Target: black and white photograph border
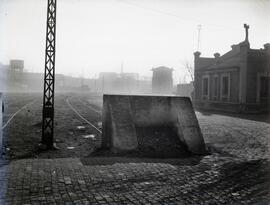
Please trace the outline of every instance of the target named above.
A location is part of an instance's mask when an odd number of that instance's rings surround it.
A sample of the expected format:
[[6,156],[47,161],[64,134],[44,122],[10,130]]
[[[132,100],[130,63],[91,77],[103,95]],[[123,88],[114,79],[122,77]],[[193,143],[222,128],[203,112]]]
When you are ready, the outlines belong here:
[[172,204],[270,204],[270,113],[270,0],[202,1],[160,0],[0,0],[0,201],[0,205],[69,204]]

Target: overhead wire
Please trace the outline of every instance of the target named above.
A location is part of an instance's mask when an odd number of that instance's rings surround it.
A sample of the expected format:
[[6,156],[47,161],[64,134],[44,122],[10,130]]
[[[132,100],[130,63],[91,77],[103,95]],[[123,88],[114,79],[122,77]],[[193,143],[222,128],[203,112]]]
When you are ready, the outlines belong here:
[[227,29],[234,30],[239,30],[239,28],[230,26],[216,25],[218,24],[208,23],[202,23],[199,19],[182,16],[177,15],[173,13],[161,10],[155,9],[148,7],[137,4],[127,0],[116,0],[119,2],[135,7],[150,11],[164,15],[170,16],[176,18],[181,21],[188,21],[196,23],[197,25],[201,25],[209,27],[222,29],[229,30]]

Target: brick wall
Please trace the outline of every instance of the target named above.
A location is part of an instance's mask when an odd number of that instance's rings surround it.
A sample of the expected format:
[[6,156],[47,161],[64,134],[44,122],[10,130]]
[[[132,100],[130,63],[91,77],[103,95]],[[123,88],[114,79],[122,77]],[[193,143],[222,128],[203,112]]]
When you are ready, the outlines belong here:
[[258,50],[251,50],[248,52],[247,75],[247,93],[246,97],[247,103],[256,103],[257,94],[258,88],[258,74],[262,74],[266,72],[267,72],[267,57],[265,52]]
[[[195,100],[202,100],[202,79],[204,75],[210,76],[209,77],[209,84],[210,82],[209,89],[209,101],[231,102],[236,103],[240,102],[239,101],[239,68],[232,68],[228,67],[230,68],[218,69],[219,70],[208,72],[210,71],[204,71],[196,72],[195,75],[194,90],[195,88]],[[221,77],[223,74],[227,74],[231,77],[229,77],[230,81],[230,92],[229,99],[225,101],[224,100],[222,101],[221,98]],[[214,93],[215,91],[214,80],[216,76],[218,80],[217,88],[217,92],[218,94],[216,99]]]

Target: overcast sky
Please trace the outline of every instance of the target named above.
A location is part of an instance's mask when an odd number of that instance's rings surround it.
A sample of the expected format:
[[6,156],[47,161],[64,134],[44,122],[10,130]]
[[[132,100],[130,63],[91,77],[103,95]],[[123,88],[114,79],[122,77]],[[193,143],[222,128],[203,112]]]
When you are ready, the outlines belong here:
[[[174,0],[57,0],[57,29],[56,72],[76,76],[94,77],[97,73],[104,71],[120,72],[122,61],[124,66],[124,72],[136,72],[142,75],[151,76],[151,68],[157,66],[164,65],[175,69],[175,79],[184,78],[187,74],[183,68],[185,61],[193,62],[193,52],[197,50],[198,42],[198,25],[202,25],[200,40],[200,49],[203,56],[212,56],[216,52],[223,54],[230,50],[230,46],[244,40],[245,35],[243,23],[250,24],[250,43],[252,48],[261,48],[265,43],[270,42],[270,0],[192,0],[188,1]],[[0,0],[0,62],[7,64],[10,59],[25,59],[25,69],[37,72],[43,72],[44,68],[46,20],[47,0]]]

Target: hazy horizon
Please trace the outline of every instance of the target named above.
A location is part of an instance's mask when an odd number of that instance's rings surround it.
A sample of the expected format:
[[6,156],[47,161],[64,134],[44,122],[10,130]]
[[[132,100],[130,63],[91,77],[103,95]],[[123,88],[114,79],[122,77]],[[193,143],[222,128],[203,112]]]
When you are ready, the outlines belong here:
[[[186,60],[193,64],[193,54],[198,48],[198,25],[202,25],[199,49],[203,56],[212,57],[215,52],[223,54],[230,50],[230,46],[244,40],[245,34],[243,26],[244,22],[250,25],[249,34],[249,40],[252,48],[262,48],[264,43],[270,43],[270,30],[269,26],[270,18],[270,1],[266,0],[232,1],[216,1],[204,0],[182,1],[170,0],[166,1],[156,0],[143,0],[139,1],[131,0],[91,0],[58,0],[57,8],[56,73],[77,76],[94,77],[100,72],[120,72],[122,63],[125,72],[133,72],[145,76],[151,76],[151,67],[165,66],[174,68],[174,80],[188,78],[188,74],[184,67]],[[47,0],[0,0],[0,24],[1,28],[0,37],[0,62],[7,64],[10,59],[23,59],[25,63],[25,69],[30,71],[39,72],[44,72],[45,41]]]

